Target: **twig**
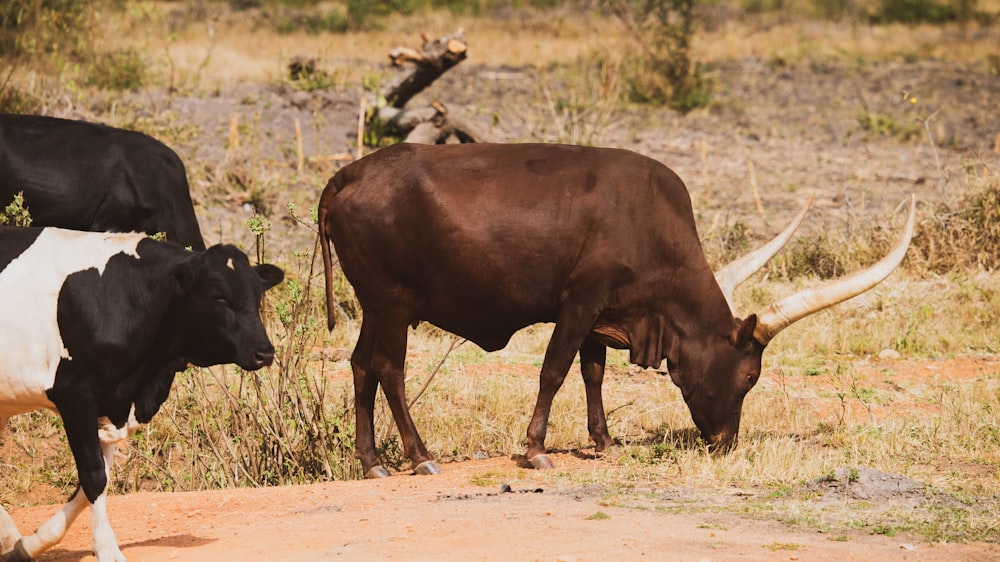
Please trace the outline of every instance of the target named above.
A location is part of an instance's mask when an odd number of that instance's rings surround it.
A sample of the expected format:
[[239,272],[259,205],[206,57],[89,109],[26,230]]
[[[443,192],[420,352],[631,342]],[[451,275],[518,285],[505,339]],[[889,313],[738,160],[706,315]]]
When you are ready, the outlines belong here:
[[218,19],[218,13],[209,18],[207,32],[209,40],[209,45],[206,51],[205,56],[198,66],[195,71],[195,82],[200,83],[201,74],[207,66],[216,45],[215,23]]
[[[932,133],[929,126],[929,121],[941,110],[937,110],[927,117],[921,120],[925,130],[934,156],[937,169],[940,175],[944,177],[944,173],[938,151],[935,144]],[[942,186],[942,195],[947,196],[947,183],[946,178],[942,177],[941,188]]]
[[297,152],[296,170],[301,173],[304,165],[303,143],[301,127],[300,121],[297,117],[294,121],[295,127],[296,144]]
[[229,150],[233,150],[239,147],[240,142],[239,139],[239,114],[234,112],[231,117],[230,127],[228,136],[229,146],[228,145]]
[[606,412],[606,418],[610,417],[614,414],[619,410],[635,405],[635,400],[631,400],[621,405],[611,409]]
[[153,466],[157,471],[168,478],[182,491],[190,491],[192,490],[186,487],[174,476],[169,468],[158,463],[150,456],[146,454],[133,445],[129,440],[125,440],[128,450],[135,453],[149,464]]
[[763,214],[764,210],[762,204],[754,169],[754,164],[752,159],[748,159],[747,163],[753,197],[758,213]]
[[356,159],[360,159],[363,155],[364,139],[364,132],[368,102],[367,97],[362,97],[360,103],[358,119],[357,132]]
[[700,138],[700,156],[702,176],[706,186],[708,186],[707,158],[707,144],[704,138]]
[[413,407],[428,387],[446,360],[452,352],[467,341],[465,338],[460,338],[457,336],[453,336],[448,349],[431,373],[427,380],[408,405],[411,409]]

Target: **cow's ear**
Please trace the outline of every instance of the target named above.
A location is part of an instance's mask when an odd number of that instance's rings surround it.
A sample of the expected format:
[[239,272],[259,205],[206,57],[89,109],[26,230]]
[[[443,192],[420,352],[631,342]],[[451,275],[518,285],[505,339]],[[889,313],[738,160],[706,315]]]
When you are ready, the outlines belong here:
[[186,260],[178,264],[175,268],[172,275],[174,283],[174,290],[176,294],[181,295],[188,293],[196,283],[196,277],[194,269]]
[[739,350],[749,349],[750,345],[757,323],[757,318],[756,314],[752,314],[745,319],[741,321],[739,326],[734,331],[732,338],[734,346]]
[[263,290],[265,291],[273,287],[282,281],[284,277],[283,271],[279,268],[273,265],[267,264],[262,264],[254,267],[254,269],[260,278],[263,285]]

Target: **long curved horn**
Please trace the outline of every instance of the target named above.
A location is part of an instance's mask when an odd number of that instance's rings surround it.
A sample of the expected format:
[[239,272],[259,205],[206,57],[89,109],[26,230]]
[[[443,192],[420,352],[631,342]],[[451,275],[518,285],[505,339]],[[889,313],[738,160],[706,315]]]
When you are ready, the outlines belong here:
[[736,315],[733,297],[736,288],[756,272],[780,250],[788,242],[803,220],[811,205],[814,195],[810,195],[802,210],[782,232],[765,245],[733,261],[714,274],[716,279],[734,316]]
[[791,324],[809,315],[863,293],[880,283],[900,264],[906,253],[914,230],[915,220],[915,196],[911,194],[909,214],[904,234],[899,242],[889,254],[870,268],[802,291],[771,304],[759,314],[754,336],[760,343],[766,345],[782,330]]

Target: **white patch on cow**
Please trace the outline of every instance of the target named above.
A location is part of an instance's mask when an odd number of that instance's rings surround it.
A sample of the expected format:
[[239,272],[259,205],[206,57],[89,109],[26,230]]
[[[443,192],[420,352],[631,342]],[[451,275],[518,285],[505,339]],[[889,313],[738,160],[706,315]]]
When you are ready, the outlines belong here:
[[229,258],[226,263],[226,267],[230,269],[235,271],[235,269],[232,258]]
[[4,347],[4,353],[0,354],[0,418],[41,408],[55,408],[44,392],[52,386],[60,359],[68,356],[58,329],[57,306],[59,292],[66,278],[74,272],[95,268],[101,273],[112,256],[122,253],[137,257],[137,244],[147,236],[143,234],[91,233],[45,228],[32,245],[0,272],[0,340]]

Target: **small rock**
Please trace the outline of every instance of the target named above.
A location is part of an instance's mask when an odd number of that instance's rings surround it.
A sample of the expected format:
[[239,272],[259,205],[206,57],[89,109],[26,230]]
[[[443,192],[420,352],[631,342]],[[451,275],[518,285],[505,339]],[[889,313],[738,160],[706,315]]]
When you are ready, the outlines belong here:
[[903,543],[899,545],[901,549],[909,551],[916,551],[917,549],[918,548],[914,545],[909,543]]
[[312,97],[309,93],[302,91],[296,91],[292,96],[290,100],[290,104],[294,107],[300,109],[304,109],[309,103],[312,99]]
[[884,349],[878,353],[878,357],[880,360],[889,361],[897,360],[901,358],[901,354],[897,351],[892,349]]

